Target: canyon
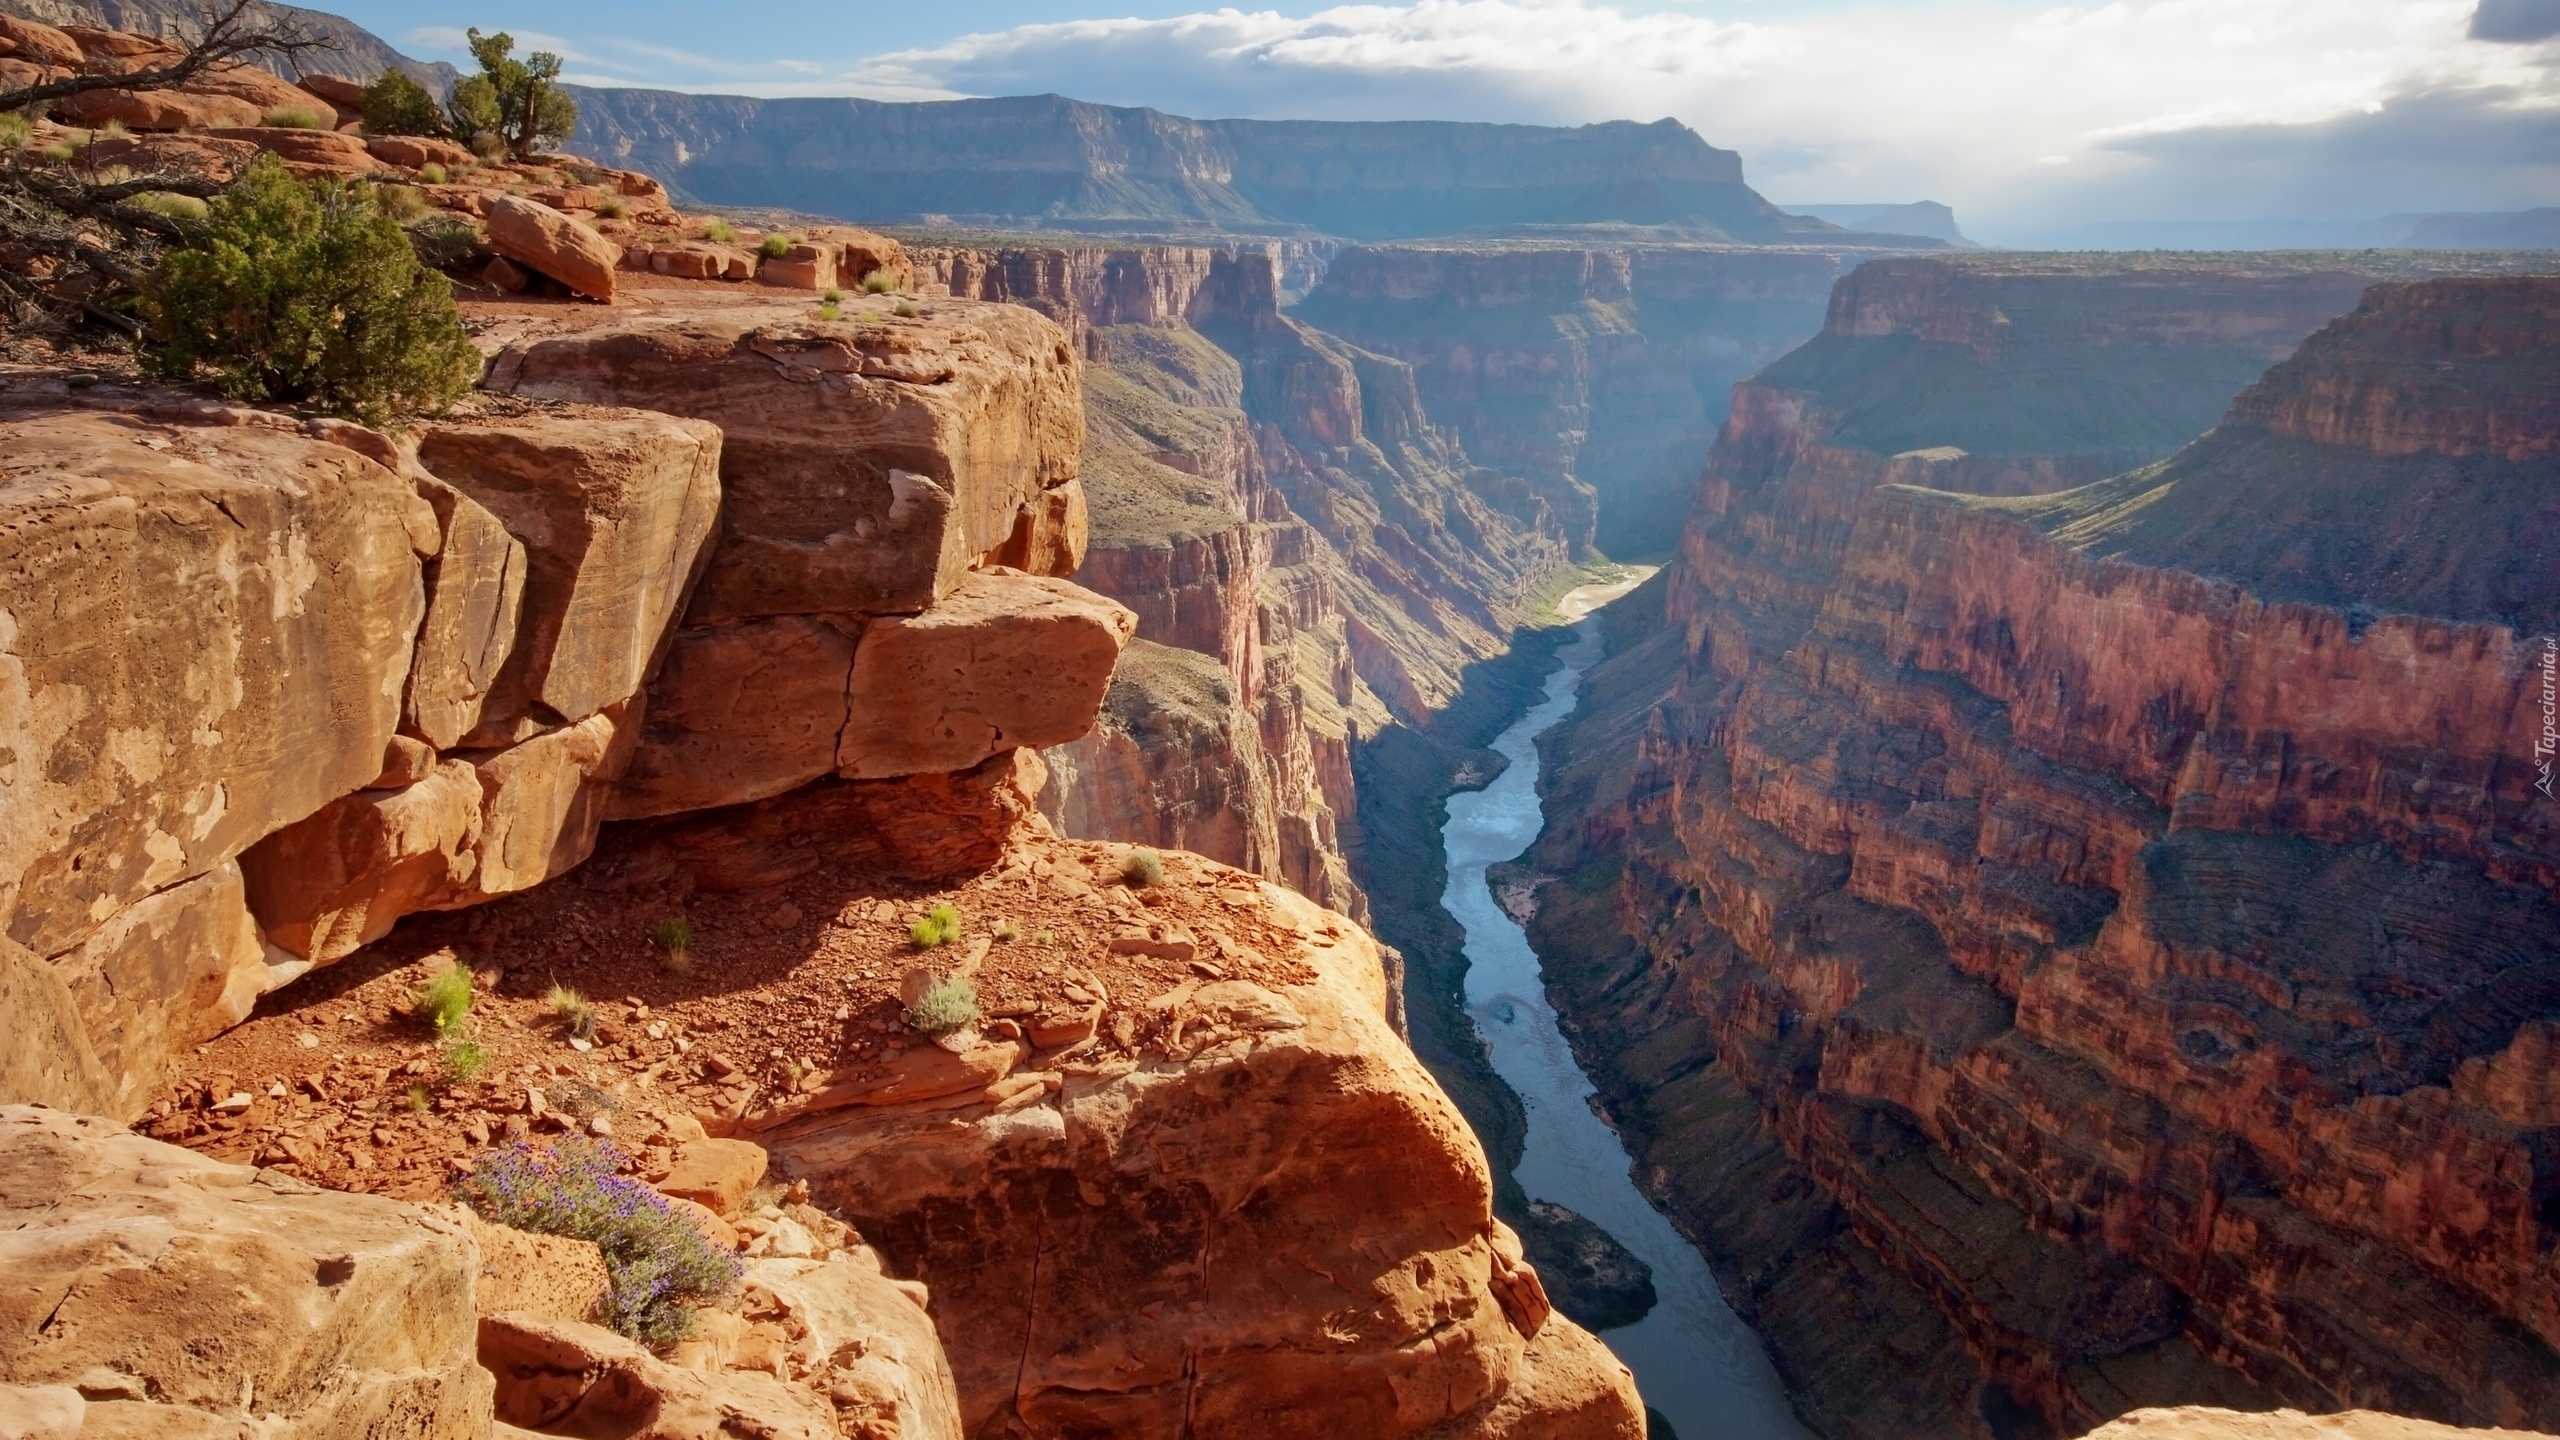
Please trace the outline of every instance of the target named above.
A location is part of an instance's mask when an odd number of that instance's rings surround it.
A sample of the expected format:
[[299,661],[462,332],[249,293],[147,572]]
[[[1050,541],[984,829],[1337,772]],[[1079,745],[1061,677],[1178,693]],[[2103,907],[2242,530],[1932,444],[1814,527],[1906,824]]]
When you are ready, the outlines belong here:
[[2404,279],[2282,262],[2006,258],[1875,261],[1839,283],[1823,335],[1740,386],[1673,567],[1603,619],[1613,641],[1576,717],[1547,743],[1549,831],[1509,883],[1535,890],[1531,930],[1567,1028],[1637,1159],[1638,1178],[1711,1261],[1817,1429],[1834,1435],[2076,1433],[2145,1404],[2380,1408],[2455,1423],[2550,1428],[2560,1395],[2549,1307],[2548,1113],[2535,1097],[2554,991],[2549,819],[2534,791],[2537,662],[2550,614],[2531,554],[2556,349],[2549,278]]

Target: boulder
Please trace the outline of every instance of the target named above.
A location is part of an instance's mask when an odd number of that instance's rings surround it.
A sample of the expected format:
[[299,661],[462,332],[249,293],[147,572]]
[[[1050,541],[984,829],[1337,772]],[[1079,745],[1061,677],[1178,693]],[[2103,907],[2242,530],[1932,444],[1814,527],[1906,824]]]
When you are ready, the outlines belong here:
[[299,86],[339,110],[360,113],[363,107],[366,88],[366,82],[331,74],[305,74],[298,79]]
[[537,704],[557,719],[578,721],[637,693],[694,574],[719,508],[721,434],[709,424],[626,410],[589,409],[429,423],[422,432],[418,461],[439,479],[483,507],[524,545],[526,561],[521,626],[467,743],[488,745],[516,738]]
[[441,526],[441,549],[424,569],[428,602],[407,687],[403,726],[437,749],[450,749],[478,727],[487,702],[517,641],[527,574],[526,550],[492,511],[441,480],[419,477],[419,491],[435,509]]
[[636,1344],[598,1326],[507,1312],[479,1319],[479,1363],[495,1378],[497,1418],[505,1424],[585,1440],[731,1440],[738,1435],[767,1440],[836,1440],[838,1433],[831,1408],[811,1391],[768,1375],[743,1372],[705,1374],[666,1363]]
[[786,1365],[813,1388],[824,1391],[835,1405],[845,1434],[875,1440],[959,1440],[964,1433],[951,1368],[926,1308],[923,1287],[886,1278],[876,1253],[865,1245],[821,1260],[760,1258],[748,1261],[744,1278],[748,1313],[772,1316],[790,1340]]
[[214,129],[215,137],[246,141],[290,163],[352,174],[370,173],[381,168],[360,137],[324,130],[251,125],[246,127]]
[[15,758],[0,780],[0,931],[46,958],[73,948],[119,911],[235,857],[256,840],[374,779],[394,728],[424,598],[417,550],[434,548],[434,517],[402,478],[351,450],[264,424],[181,426],[106,413],[0,414],[0,749]]
[[655,1186],[663,1194],[696,1202],[724,1218],[734,1216],[766,1173],[767,1155],[761,1146],[742,1140],[709,1138],[684,1142],[676,1152],[671,1170]]
[[0,936],[0,1013],[11,1017],[12,1031],[8,1045],[0,1050],[0,1104],[33,1104],[89,1113],[107,1113],[114,1109],[120,1080],[99,1061],[73,996],[52,966]]
[[0,1313],[0,1387],[75,1386],[89,1393],[85,1434],[234,1435],[267,1415],[285,1422],[271,1433],[324,1440],[478,1440],[487,1434],[492,1384],[475,1362],[473,1242],[459,1226],[414,1207],[364,1195],[325,1192],[273,1172],[228,1165],[135,1135],[112,1123],[29,1106],[0,1107]]
[[517,1311],[550,1319],[586,1322],[593,1319],[610,1289],[610,1277],[599,1246],[594,1241],[528,1232],[485,1220],[465,1206],[454,1206],[450,1214],[474,1239],[480,1257],[473,1298],[478,1316]]
[[66,122],[94,128],[116,123],[131,131],[158,132],[214,130],[238,139],[256,131],[266,112],[256,103],[233,96],[193,92],[98,90],[67,97],[56,104],[53,115]]
[[431,163],[442,165],[449,171],[464,169],[476,163],[476,156],[466,147],[454,142],[427,137],[384,135],[366,137],[363,142],[368,152],[376,159],[384,163],[414,170]]
[[482,214],[488,226],[488,244],[503,256],[562,283],[571,290],[609,304],[614,299],[615,271],[622,259],[620,247],[556,209],[516,196],[492,195],[484,201]]
[[1078,362],[1055,322],[1016,305],[949,304],[918,318],[857,327],[798,319],[769,306],[640,319],[517,345],[495,359],[486,384],[502,394],[635,405],[712,421],[723,429],[724,531],[685,621],[694,628],[777,615],[913,613],[959,585],[977,561],[1013,536],[1024,510],[1076,475],[1083,433]]
[[497,752],[445,760],[424,781],[400,790],[368,790],[347,795],[264,840],[243,857],[251,910],[276,948],[317,964],[329,963],[386,934],[400,917],[423,910],[464,908],[541,883],[582,863],[592,851],[612,784],[628,761],[637,729],[629,701]]
[[793,245],[783,256],[764,259],[757,277],[765,284],[810,291],[826,290],[838,286],[838,246],[803,242]]
[[654,273],[685,279],[744,280],[755,274],[757,258],[742,250],[712,242],[689,241],[670,245],[650,246],[647,253],[647,268]]
[[860,623],[832,616],[779,616],[678,633],[650,687],[639,750],[614,795],[609,819],[641,818],[730,805],[780,795],[833,771],[847,710],[846,694]]
[[52,26],[11,15],[0,15],[0,54],[42,66],[76,69],[83,64],[83,51],[70,35]]
[[837,752],[838,773],[863,778],[966,769],[1005,749],[1061,744],[1090,730],[1117,658],[1136,628],[1134,612],[1065,581],[998,568],[977,572],[920,616],[883,618],[867,629],[855,654],[850,690],[850,716]]
[[2290,1408],[2261,1413],[2247,1413],[2199,1406],[2144,1409],[2130,1412],[2088,1433],[2088,1440],[2467,1440],[2533,1440],[2528,1432],[2505,1429],[2470,1429],[2362,1409],[2311,1416]]
[[116,1085],[107,1114],[133,1115],[162,1089],[178,1058],[246,1017],[259,996],[297,977],[303,969],[285,954],[271,959],[247,904],[241,863],[227,860],[204,873],[154,894],[113,914],[74,949],[51,962],[77,1005],[92,1047]]

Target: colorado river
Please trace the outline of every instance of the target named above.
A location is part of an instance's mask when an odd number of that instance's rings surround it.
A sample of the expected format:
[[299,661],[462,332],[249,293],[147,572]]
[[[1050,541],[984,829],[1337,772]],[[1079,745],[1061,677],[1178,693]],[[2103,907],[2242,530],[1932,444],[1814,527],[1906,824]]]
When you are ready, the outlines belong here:
[[[1546,697],[1492,743],[1510,764],[1486,790],[1452,795],[1444,832],[1449,868],[1444,903],[1466,932],[1466,1002],[1498,1073],[1522,1098],[1527,1120],[1525,1155],[1515,1174],[1529,1197],[1567,1206],[1601,1227],[1651,1267],[1659,1302],[1644,1319],[1601,1336],[1633,1372],[1646,1403],[1666,1416],[1681,1440],[1807,1440],[1758,1341],[1726,1305],[1702,1259],[1635,1188],[1620,1138],[1590,1107],[1594,1090],[1571,1053],[1544,992],[1539,964],[1520,927],[1495,904],[1486,882],[1487,866],[1522,855],[1541,830],[1536,736],[1574,710],[1580,673],[1602,656],[1594,621],[1583,617],[1546,686]],[[1628,587],[1587,587],[1566,597],[1566,615],[1584,614]]]

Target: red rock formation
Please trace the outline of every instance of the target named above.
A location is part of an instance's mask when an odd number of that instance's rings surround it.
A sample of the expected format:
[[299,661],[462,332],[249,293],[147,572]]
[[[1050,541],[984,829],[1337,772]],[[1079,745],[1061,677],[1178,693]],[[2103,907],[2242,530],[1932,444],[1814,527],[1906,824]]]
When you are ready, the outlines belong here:
[[[1592,1040],[1684,1033],[1753,1099],[1785,1158],[1756,1161],[1809,1228],[1784,1241],[1664,1196],[1716,1252],[1755,1267],[1739,1303],[1787,1346],[1784,1315],[1838,1262],[1818,1227],[1843,1224],[1884,1272],[1885,1346],[1932,1355],[1940,1405],[2082,1429],[2134,1406],[2246,1397],[2546,1428],[2560,1420],[2545,1110],[2525,1074],[2546,1044],[2560,943],[2553,829],[2534,786],[2541,642],[2425,566],[2354,577],[2298,561],[2399,531],[2395,479],[2407,455],[2480,461],[2475,493],[2502,502],[2548,482],[2535,433],[2559,336],[2544,283],[2439,281],[2381,288],[2234,402],[2222,427],[2165,464],[2082,489],[2016,500],[1887,487],[1876,452],[1823,440],[1916,404],[1884,386],[1843,407],[1764,383],[1744,387],[1666,596],[1674,628],[1630,654],[1588,736],[1565,739],[1565,785],[1584,816],[1544,845],[1542,864],[1571,869],[1575,843],[1624,863],[1614,923],[1642,945],[1630,960],[1576,937],[1593,905],[1557,886],[1534,931]],[[2016,353],[2036,316],[2050,333],[2185,332],[2163,296],[2114,316],[2015,301],[2070,285],[2004,280],[2010,303],[1966,302],[1988,280],[1895,261],[1842,283],[1828,345],[1894,326],[1976,353]],[[1599,1067],[1656,1166],[1701,1143],[1749,1153],[1646,1091],[1668,1062],[1639,1053]],[[1798,1369],[1810,1409],[1838,1434],[1883,1433],[1881,1405]],[[1611,777],[1597,750],[1640,729],[1640,763]],[[1975,1378],[1949,1387],[1937,1325],[1969,1355]],[[2262,549],[2252,520],[2318,511]],[[2494,573],[2503,544],[2473,529],[2468,553]],[[1820,353],[1772,369],[1810,374]]]

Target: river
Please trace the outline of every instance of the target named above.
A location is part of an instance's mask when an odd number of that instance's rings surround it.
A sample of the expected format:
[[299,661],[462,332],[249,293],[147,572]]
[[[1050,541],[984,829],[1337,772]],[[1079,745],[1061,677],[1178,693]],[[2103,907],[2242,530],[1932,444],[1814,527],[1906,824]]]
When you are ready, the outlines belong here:
[[1465,930],[1467,1008],[1491,1052],[1492,1067],[1523,1101],[1527,1120],[1525,1155],[1515,1174],[1529,1197],[1563,1205],[1600,1226],[1651,1267],[1659,1302],[1643,1320],[1600,1336],[1633,1372],[1647,1405],[1662,1412],[1682,1440],[1807,1440],[1757,1339],[1726,1305],[1703,1259],[1637,1191],[1620,1137],[1592,1110],[1594,1088],[1578,1066],[1545,994],[1539,964],[1521,928],[1496,905],[1486,882],[1486,867],[1523,854],[1542,829],[1535,738],[1575,709],[1579,677],[1604,651],[1589,613],[1632,587],[1631,582],[1573,591],[1561,607],[1577,621],[1578,639],[1561,650],[1544,699],[1492,743],[1510,764],[1487,789],[1450,796],[1444,833],[1449,869],[1444,904]]

